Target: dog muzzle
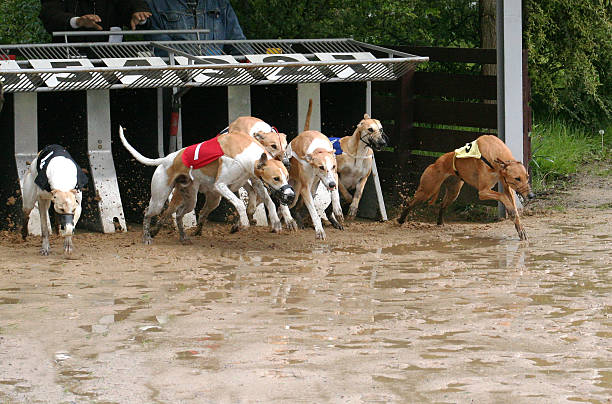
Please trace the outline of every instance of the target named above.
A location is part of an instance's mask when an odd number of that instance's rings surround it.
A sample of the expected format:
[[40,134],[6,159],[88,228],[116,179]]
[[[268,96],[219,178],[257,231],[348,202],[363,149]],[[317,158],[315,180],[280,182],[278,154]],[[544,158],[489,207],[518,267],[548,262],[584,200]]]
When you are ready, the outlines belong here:
[[362,140],[367,146],[376,151],[379,151],[389,143],[389,138],[381,129],[380,134],[380,140],[375,141],[369,136],[364,139],[362,137]]
[[291,165],[290,163],[290,159],[289,158],[285,156],[282,160],[283,165],[285,166],[287,170],[289,170]]
[[271,197],[276,200],[283,205],[289,205],[294,201],[295,197],[295,193],[293,188],[288,184],[284,184],[280,189],[276,190],[272,190]]
[[71,235],[74,228],[74,215],[72,214],[60,214],[59,216],[60,232],[64,235]]

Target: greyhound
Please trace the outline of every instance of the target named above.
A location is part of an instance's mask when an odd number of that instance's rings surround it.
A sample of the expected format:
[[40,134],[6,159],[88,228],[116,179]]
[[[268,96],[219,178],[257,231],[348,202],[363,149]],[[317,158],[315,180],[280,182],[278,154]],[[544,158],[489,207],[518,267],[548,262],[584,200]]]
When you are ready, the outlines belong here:
[[53,202],[54,210],[59,216],[60,227],[59,233],[64,239],[64,252],[69,256],[73,251],[72,234],[81,214],[82,189],[88,182],[87,177],[65,149],[58,145],[49,145],[41,150],[30,165],[23,182],[23,208],[22,239],[27,240],[29,217],[37,201],[40,215],[42,241],[41,254],[45,256],[49,255],[50,250],[48,220],[48,213],[51,202]]
[[[350,220],[355,218],[366,182],[372,170],[373,150],[379,150],[387,145],[387,138],[379,120],[370,118],[369,114],[365,114],[357,126],[352,136],[347,136],[340,138],[330,138],[334,147],[336,156],[339,181],[338,187],[341,195],[350,205],[346,218]],[[332,212],[331,204],[326,210],[328,218]],[[347,191],[355,189],[354,196]]]
[[[509,216],[513,220],[516,229],[521,240],[527,240],[527,235],[520,221],[512,188],[524,198],[531,199],[535,197],[531,190],[528,173],[523,164],[515,160],[510,150],[500,139],[492,135],[484,135],[479,137],[472,143],[441,156],[423,172],[416,193],[410,202],[406,205],[398,219],[399,224],[403,224],[410,209],[420,203],[429,202],[430,206],[436,202],[442,183],[449,177],[454,176],[458,177],[458,181],[449,183],[439,211],[437,225],[443,225],[443,212],[458,196],[461,188],[465,182],[477,188],[480,200],[496,200],[503,203]],[[503,186],[503,193],[495,192],[491,188],[501,180]]]
[[[168,216],[175,212],[181,242],[185,243],[189,242],[184,230],[182,219],[184,215],[194,209],[198,190],[206,190],[206,203],[198,220],[198,229],[201,229],[203,221],[213,209],[217,207],[222,196],[229,200],[239,213],[239,224],[234,227],[234,231],[249,228],[249,223],[244,204],[234,193],[249,179],[265,203],[272,219],[271,227],[273,231],[280,232],[281,224],[276,212],[276,207],[265,190],[266,186],[279,196],[280,201],[286,204],[292,202],[295,195],[293,188],[288,184],[288,172],[282,163],[272,158],[254,138],[243,132],[222,134],[208,141],[185,148],[158,159],[150,159],[143,156],[127,142],[121,126],[119,134],[123,144],[136,160],[145,165],[157,166],[151,182],[151,198],[143,222],[143,242],[151,245],[153,235],[150,230],[150,219],[161,212],[170,193],[175,186],[182,196],[171,203],[163,216]],[[200,165],[199,153],[208,153],[209,157],[205,164]]]
[[[313,197],[320,181],[331,193],[333,215],[329,219],[335,227],[342,229],[343,216],[340,204],[338,189],[338,176],[336,170],[336,160],[333,147],[328,137],[320,132],[307,129],[291,141],[288,148],[291,152],[290,183],[301,197],[309,212],[314,226],[317,239],[325,239],[326,235],[319,216],[314,205]],[[292,209],[297,203],[297,197],[291,206]]]

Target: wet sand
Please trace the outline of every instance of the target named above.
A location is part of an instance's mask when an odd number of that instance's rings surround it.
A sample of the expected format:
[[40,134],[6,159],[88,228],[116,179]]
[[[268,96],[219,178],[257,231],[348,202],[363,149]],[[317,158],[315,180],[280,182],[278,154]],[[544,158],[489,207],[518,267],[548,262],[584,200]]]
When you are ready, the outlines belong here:
[[389,403],[552,403],[575,402],[610,403],[612,392],[612,209],[575,209],[523,218],[530,242],[519,242],[513,223],[451,223],[439,228],[432,223],[410,222],[401,227],[393,223],[354,222],[343,232],[326,227],[327,241],[315,241],[313,229],[277,235],[260,228],[229,235],[229,225],[212,225],[189,246],[179,245],[176,233],[161,232],[152,246],[142,246],[140,230],[110,235],[82,233],[74,237],[76,251],[71,260],[61,256],[61,240],[52,238],[52,256],[40,257],[38,236],[22,243],[15,233],[4,233],[0,246],[0,403]]

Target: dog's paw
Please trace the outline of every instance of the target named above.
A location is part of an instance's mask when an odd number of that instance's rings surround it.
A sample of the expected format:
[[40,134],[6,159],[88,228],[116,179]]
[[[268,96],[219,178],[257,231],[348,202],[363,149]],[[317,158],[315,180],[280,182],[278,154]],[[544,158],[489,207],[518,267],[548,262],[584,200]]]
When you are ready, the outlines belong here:
[[241,231],[243,231],[249,227],[250,226],[245,226],[238,223],[237,223],[233,225],[230,231],[231,234]]
[[193,243],[191,239],[187,237],[184,238],[180,240],[180,241],[182,245],[192,245]]
[[153,240],[152,239],[150,236],[144,236],[143,239],[143,244],[147,245],[151,245]]
[[320,229],[316,230],[315,231],[316,235],[316,239],[319,240],[325,240],[326,236],[325,232],[323,228]]
[[41,256],[48,256],[50,254],[50,250],[47,248],[41,248],[40,252]]
[[356,217],[358,209],[358,207],[355,207],[351,206],[347,214],[347,219],[352,220]]
[[290,231],[294,232],[298,230],[298,225],[296,221],[292,219],[292,220],[287,223],[287,227]]
[[281,233],[282,231],[282,225],[280,221],[280,220],[276,222],[273,222],[270,227],[270,231],[273,233]]

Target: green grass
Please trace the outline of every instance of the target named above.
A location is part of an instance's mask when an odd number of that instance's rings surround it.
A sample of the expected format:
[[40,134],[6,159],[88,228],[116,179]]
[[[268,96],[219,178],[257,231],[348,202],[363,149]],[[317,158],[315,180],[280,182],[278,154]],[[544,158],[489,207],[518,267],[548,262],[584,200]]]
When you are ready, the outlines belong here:
[[583,166],[593,161],[608,159],[612,156],[612,126],[602,128],[604,132],[603,139],[598,130],[595,131],[569,123],[557,118],[547,118],[534,125],[531,137],[532,145],[532,177],[533,188],[537,191],[545,190],[548,186],[560,179],[567,178],[578,171]]

